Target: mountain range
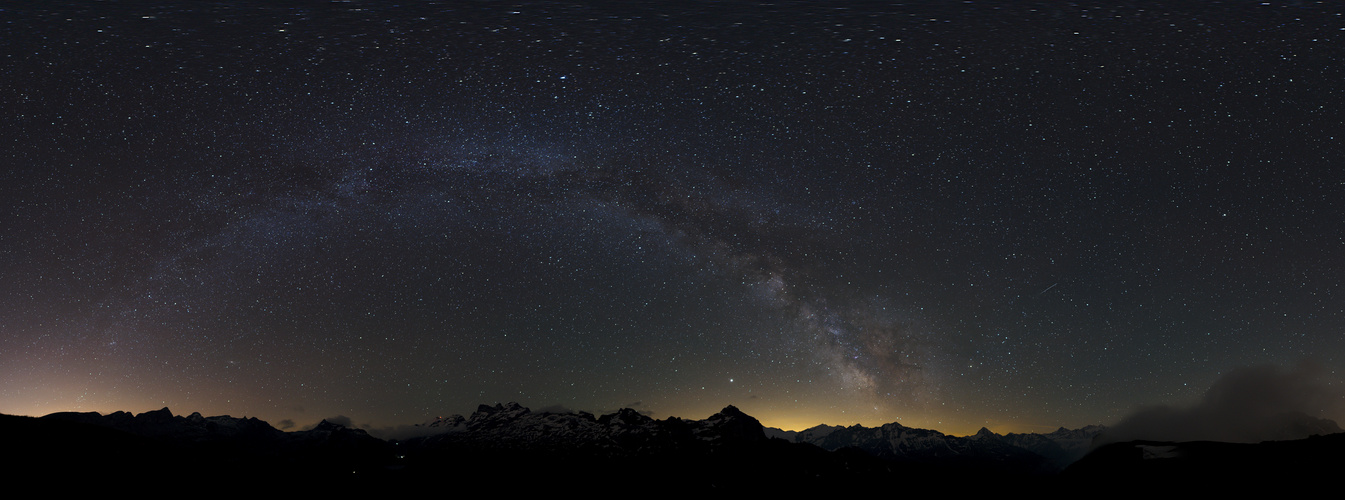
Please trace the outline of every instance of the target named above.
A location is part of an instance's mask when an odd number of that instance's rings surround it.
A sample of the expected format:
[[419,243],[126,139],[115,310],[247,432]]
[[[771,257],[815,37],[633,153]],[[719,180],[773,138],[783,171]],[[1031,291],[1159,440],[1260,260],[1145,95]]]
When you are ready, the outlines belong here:
[[[516,403],[481,405],[472,415],[437,418],[419,426],[423,436],[400,440],[380,440],[363,431],[326,421],[307,431],[283,432],[256,418],[176,416],[167,408],[139,414],[57,413],[38,418],[0,415],[0,428],[15,439],[5,449],[8,466],[0,471],[13,478],[71,484],[66,477],[105,487],[135,488],[150,485],[198,488],[208,484],[221,491],[247,492],[257,488],[340,493],[414,491],[427,483],[449,485],[457,492],[584,490],[646,492],[838,492],[901,485],[902,491],[934,492],[954,483],[960,491],[1027,487],[1043,492],[1073,489],[1078,481],[1114,480],[1113,473],[1177,475],[1188,469],[1209,475],[1209,458],[1229,455],[1207,451],[1208,445],[1141,442],[1114,443],[1087,454],[1105,428],[1098,426],[1040,434],[996,434],[986,429],[965,438],[891,423],[877,427],[821,425],[795,433],[767,427],[731,405],[703,420],[655,419],[628,408],[598,417],[586,412],[535,412]],[[1331,454],[1303,451],[1324,445],[1340,451],[1339,434],[1259,455],[1265,444],[1236,446],[1243,470],[1290,449],[1299,456],[1323,457],[1312,463],[1332,463]],[[1160,470],[1149,467],[1155,457],[1168,459]],[[1194,467],[1182,460],[1197,456]]]

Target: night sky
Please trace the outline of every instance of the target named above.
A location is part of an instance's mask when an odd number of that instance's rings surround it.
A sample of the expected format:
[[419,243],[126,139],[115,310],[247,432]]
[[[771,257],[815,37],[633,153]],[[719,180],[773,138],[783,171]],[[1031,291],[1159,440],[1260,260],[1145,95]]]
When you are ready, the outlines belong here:
[[338,414],[371,427],[416,423],[500,401],[605,413],[626,406],[662,417],[702,418],[732,403],[768,425],[796,429],[814,425],[894,422],[953,433],[1035,431],[1117,421],[1142,404],[1194,404],[1219,377],[1241,367],[1310,365],[1325,386],[1345,379],[1345,119],[1345,7],[1335,2],[908,2],[904,3],[748,2],[223,2],[11,2],[0,13],[0,413],[39,415],[59,411],[171,410],[255,417],[295,429]]

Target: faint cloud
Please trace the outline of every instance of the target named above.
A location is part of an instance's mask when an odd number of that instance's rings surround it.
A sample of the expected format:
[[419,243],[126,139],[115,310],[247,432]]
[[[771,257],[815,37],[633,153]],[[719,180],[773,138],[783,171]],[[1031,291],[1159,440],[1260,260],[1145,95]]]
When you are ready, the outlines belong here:
[[1338,382],[1333,385],[1322,368],[1315,362],[1305,361],[1288,370],[1274,365],[1262,365],[1235,369],[1225,374],[1216,381],[1196,406],[1184,409],[1165,406],[1155,406],[1143,408],[1128,416],[1099,436],[1099,444],[1132,440],[1256,442],[1271,440],[1301,439],[1316,434],[1342,432],[1337,423],[1326,417],[1339,417],[1345,407],[1345,393]]

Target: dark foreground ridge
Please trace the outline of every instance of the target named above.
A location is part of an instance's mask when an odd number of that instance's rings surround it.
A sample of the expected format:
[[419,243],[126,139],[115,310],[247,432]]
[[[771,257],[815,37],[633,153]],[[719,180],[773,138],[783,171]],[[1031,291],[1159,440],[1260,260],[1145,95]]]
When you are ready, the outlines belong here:
[[461,493],[543,493],[559,491],[654,493],[839,493],[900,490],[904,494],[986,492],[1025,489],[1041,494],[1068,494],[1105,484],[1144,484],[1145,478],[1170,482],[1197,476],[1208,486],[1225,471],[1274,473],[1274,480],[1300,484],[1324,481],[1324,472],[1341,468],[1345,434],[1304,440],[1244,445],[1217,443],[1116,443],[1102,447],[1061,474],[1062,462],[1082,455],[1101,427],[1036,434],[998,435],[984,429],[974,436],[958,437],[892,423],[877,428],[820,426],[779,438],[785,432],[768,428],[731,405],[705,420],[654,419],[630,409],[596,417],[586,412],[534,412],[515,403],[480,406],[472,415],[441,418],[425,424],[423,437],[387,442],[355,429],[324,421],[312,430],[285,433],[256,418],[175,416],[167,408],[140,414],[57,413],[38,418],[0,415],[0,428],[15,441],[5,447],[3,477],[105,491],[122,489],[181,488],[175,491],[245,492],[414,493],[428,487]]

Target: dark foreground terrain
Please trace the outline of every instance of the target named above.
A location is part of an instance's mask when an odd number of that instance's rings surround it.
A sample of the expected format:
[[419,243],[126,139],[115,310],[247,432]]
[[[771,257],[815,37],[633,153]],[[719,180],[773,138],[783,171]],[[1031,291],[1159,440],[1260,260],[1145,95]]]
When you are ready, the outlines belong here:
[[1125,442],[1103,446],[1063,470],[1022,443],[1045,442],[1058,448],[1067,431],[1027,438],[982,433],[964,438],[891,424],[878,428],[820,426],[797,434],[794,441],[770,437],[757,420],[731,406],[705,420],[656,420],[630,410],[597,417],[586,413],[544,413],[513,404],[482,407],[469,417],[455,416],[425,424],[423,437],[396,441],[379,440],[360,430],[324,422],[310,431],[282,432],[255,418],[176,416],[166,409],[139,414],[58,413],[39,418],[0,415],[5,459],[0,477],[12,484],[42,484],[64,493],[125,491],[200,492],[216,494],[319,493],[340,495],[441,492],[445,494],[535,494],[572,491],[590,494],[820,493],[825,494],[886,492],[894,496],[991,493],[1010,489],[1048,496],[1075,495],[1090,491],[1166,494],[1181,491],[1216,491],[1260,485],[1290,492],[1316,484],[1330,484],[1345,464],[1345,434],[1262,444]]

